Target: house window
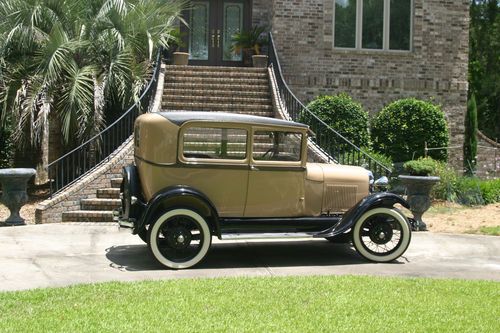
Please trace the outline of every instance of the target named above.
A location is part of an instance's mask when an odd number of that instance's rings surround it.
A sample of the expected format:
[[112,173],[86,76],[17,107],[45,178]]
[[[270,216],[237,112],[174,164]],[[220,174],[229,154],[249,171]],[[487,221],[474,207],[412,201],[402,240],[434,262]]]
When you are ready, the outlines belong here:
[[365,49],[380,50],[398,50],[409,51],[411,48],[413,0],[334,0],[334,47],[341,48]]

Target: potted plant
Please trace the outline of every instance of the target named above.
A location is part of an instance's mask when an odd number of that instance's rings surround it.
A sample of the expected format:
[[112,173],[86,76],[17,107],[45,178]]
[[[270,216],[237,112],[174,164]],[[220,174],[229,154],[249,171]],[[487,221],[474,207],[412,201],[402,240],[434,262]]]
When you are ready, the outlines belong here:
[[232,50],[237,54],[243,53],[243,64],[246,66],[250,66],[252,63],[254,67],[267,67],[268,57],[261,54],[261,47],[268,44],[268,40],[263,34],[266,29],[267,28],[255,26],[252,30],[248,31],[244,31],[237,33],[233,35],[232,40],[233,43]]
[[414,230],[423,231],[427,230],[426,224],[422,220],[422,216],[431,206],[430,195],[432,188],[440,179],[440,177],[432,176],[436,171],[436,163],[432,158],[426,157],[404,163],[403,168],[410,175],[401,175],[398,177],[407,190],[407,200],[410,205],[410,209],[414,217],[415,223]]
[[170,45],[168,49],[170,57],[173,65],[188,65],[189,59],[189,52],[182,52],[181,49],[185,47],[179,27],[171,31],[170,37],[168,41],[169,45]]

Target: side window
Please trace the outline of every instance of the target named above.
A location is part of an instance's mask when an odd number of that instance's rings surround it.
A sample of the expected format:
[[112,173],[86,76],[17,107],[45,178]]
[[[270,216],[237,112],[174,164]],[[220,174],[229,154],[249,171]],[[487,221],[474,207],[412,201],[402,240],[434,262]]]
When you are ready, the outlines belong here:
[[183,155],[186,159],[194,158],[195,159],[221,159],[242,160],[246,158],[247,135],[247,131],[242,129],[207,127],[191,127],[186,130],[183,135],[183,145],[182,149]]
[[253,148],[253,160],[260,160],[285,161],[301,161],[301,151],[302,135],[301,133],[277,131],[257,131],[254,133]]

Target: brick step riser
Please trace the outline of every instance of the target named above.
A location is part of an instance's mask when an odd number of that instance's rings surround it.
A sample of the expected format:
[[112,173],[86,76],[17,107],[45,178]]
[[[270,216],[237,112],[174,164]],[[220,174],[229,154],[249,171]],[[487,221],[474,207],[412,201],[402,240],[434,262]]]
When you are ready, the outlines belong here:
[[189,102],[194,103],[199,102],[203,103],[204,102],[220,103],[229,104],[264,104],[268,105],[272,102],[268,99],[264,98],[242,98],[229,96],[225,97],[201,96],[193,96],[171,95],[164,95],[163,97],[166,102],[176,103]]
[[122,182],[122,178],[114,178],[112,179],[111,180],[111,187],[114,188],[120,188]]
[[241,79],[245,78],[250,79],[267,79],[267,73],[240,72],[220,72],[198,71],[174,71],[170,72],[165,73],[167,79],[171,77],[182,77],[203,78],[207,78],[205,77],[211,78],[226,79],[237,78]]
[[268,73],[266,68],[242,67],[226,67],[204,66],[180,66],[166,65],[166,72],[183,72],[187,71],[192,72],[212,72],[216,73],[225,72],[231,72],[252,73]]
[[97,198],[102,199],[119,199],[119,193],[120,193],[119,189],[99,189],[101,190],[97,190]]
[[204,91],[208,93],[219,90],[226,91],[228,90],[236,92],[241,92],[239,91],[248,92],[246,91],[254,92],[269,93],[269,86],[266,84],[261,85],[251,84],[243,84],[245,85],[237,84],[232,85],[230,84],[214,84],[190,83],[186,82],[168,83],[166,82],[164,87],[165,89],[186,90],[193,90]]
[[178,102],[162,102],[162,108],[173,108],[186,107],[195,109],[200,108],[211,110],[241,110],[239,111],[253,110],[259,112],[265,112],[272,111],[273,107],[268,104],[250,104],[252,105],[244,104],[220,103],[200,103]]
[[223,78],[225,79],[220,78],[208,77],[204,78],[194,77],[177,77],[169,77],[165,79],[165,84],[178,83],[183,83],[206,84],[216,84],[221,82],[221,80],[224,84],[239,85],[267,85],[268,83],[267,79],[256,79],[234,78]]
[[101,211],[112,211],[120,208],[121,205],[119,204],[87,204],[81,203],[81,208],[82,210]]
[[163,90],[163,99],[173,95],[176,96],[194,96],[199,97],[203,96],[222,97],[248,98],[271,98],[269,91],[246,91],[224,90],[202,90],[184,89],[180,89],[170,88]]
[[221,112],[230,113],[241,114],[258,116],[263,117],[273,117],[273,113],[272,111],[266,112],[247,110],[229,110],[225,109],[223,110],[219,110],[211,108],[202,108],[196,107],[198,108],[182,107],[164,107],[163,106],[162,111],[196,111],[217,112]]
[[108,212],[104,214],[88,213],[77,213],[69,212],[67,213],[63,213],[62,216],[62,222],[113,222],[113,216],[112,212]]

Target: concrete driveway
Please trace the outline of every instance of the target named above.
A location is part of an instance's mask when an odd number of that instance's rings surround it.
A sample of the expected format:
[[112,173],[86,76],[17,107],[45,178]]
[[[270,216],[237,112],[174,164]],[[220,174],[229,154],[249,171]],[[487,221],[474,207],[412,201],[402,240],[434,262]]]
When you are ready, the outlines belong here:
[[131,235],[128,231],[119,231],[115,225],[93,225],[59,224],[0,228],[0,290],[14,290],[63,286],[80,283],[158,279],[236,276],[326,275],[355,274],[387,276],[401,276],[500,280],[500,237],[491,236],[414,233],[410,246],[404,257],[393,263],[385,264],[376,264],[365,261],[350,246],[333,244],[325,240],[250,241],[222,242],[214,239],[213,246],[204,262],[195,268],[181,271],[165,270],[155,262],[145,244],[136,236]]

